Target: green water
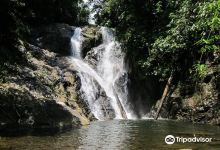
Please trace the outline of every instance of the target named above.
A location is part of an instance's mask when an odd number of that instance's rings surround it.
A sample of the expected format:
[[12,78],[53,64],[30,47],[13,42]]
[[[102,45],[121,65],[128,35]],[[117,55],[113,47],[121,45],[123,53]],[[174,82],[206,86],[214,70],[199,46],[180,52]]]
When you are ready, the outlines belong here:
[[[23,150],[27,149],[34,150],[56,150],[60,149],[67,150],[73,150],[77,149],[86,150],[142,150],[160,149],[162,150],[171,149],[205,149],[209,150],[220,149],[220,128],[216,126],[202,125],[194,125],[190,123],[170,121],[138,120],[140,121],[122,120],[115,120],[111,121],[99,121],[91,123],[91,125],[84,127],[80,129],[56,133],[44,132],[34,132],[32,133],[14,136],[1,136],[0,141],[0,149],[14,149]],[[194,137],[192,136],[201,137],[208,137],[213,138],[211,143],[175,143],[171,145],[167,145],[164,140],[165,136],[170,134],[175,136],[184,137]]]

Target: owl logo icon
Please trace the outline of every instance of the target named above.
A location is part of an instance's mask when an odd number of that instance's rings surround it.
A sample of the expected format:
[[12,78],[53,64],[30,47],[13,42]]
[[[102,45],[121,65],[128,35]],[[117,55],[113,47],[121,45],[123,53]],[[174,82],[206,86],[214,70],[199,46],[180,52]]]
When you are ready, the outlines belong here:
[[169,144],[174,144],[175,142],[175,137],[172,135],[167,135],[165,138],[165,143],[171,145]]

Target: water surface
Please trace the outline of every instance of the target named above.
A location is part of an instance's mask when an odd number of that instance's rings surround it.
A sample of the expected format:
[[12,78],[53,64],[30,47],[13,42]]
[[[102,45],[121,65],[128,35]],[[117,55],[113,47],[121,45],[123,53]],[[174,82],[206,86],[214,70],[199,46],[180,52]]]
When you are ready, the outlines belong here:
[[[205,149],[209,150],[220,149],[220,128],[216,126],[204,125],[194,125],[190,123],[183,122],[169,121],[163,120],[158,121],[150,120],[140,120],[136,121],[128,120],[114,120],[110,121],[99,121],[91,123],[91,125],[77,129],[53,134],[49,132],[36,132],[23,135],[11,136],[2,136],[0,139],[0,149],[12,149],[23,150],[27,149],[36,150],[52,150],[56,149],[71,150],[79,149],[86,150],[137,150],[160,149],[164,150],[169,149]],[[210,137],[214,139],[212,143],[175,143],[172,145],[167,145],[164,141],[165,136],[170,134],[175,136],[190,137],[197,136]]]

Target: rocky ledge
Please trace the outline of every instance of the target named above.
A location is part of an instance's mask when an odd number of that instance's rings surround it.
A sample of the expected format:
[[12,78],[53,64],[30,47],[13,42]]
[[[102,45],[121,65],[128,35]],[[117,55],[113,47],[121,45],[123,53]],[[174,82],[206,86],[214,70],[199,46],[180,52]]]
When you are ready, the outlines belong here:
[[[13,64],[6,62],[4,66],[1,74],[2,78],[0,81],[0,130],[7,128],[12,127],[43,128],[56,128],[77,127],[89,124],[89,120],[86,113],[87,108],[81,108],[85,106],[84,102],[78,100],[77,95],[78,82],[74,68],[71,64],[69,55],[70,53],[70,40],[75,28],[65,24],[56,24],[54,25],[44,26],[33,29],[31,38],[25,42],[20,40],[19,43],[18,50],[21,52],[25,59],[22,63]],[[99,35],[94,31],[98,30],[94,27],[87,27],[83,29],[84,31],[84,48],[86,54],[90,47],[94,47],[98,41],[100,41]],[[2,46],[1,50],[7,51]]]

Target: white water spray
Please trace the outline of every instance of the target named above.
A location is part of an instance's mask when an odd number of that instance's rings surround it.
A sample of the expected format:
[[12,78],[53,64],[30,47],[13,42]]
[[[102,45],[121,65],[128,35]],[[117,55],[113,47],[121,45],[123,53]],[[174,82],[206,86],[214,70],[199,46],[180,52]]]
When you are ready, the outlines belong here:
[[[82,94],[82,98],[86,101],[91,111],[97,119],[102,120],[106,119],[106,114],[104,113],[103,108],[105,109],[105,107],[97,95],[101,94],[100,93],[100,88],[105,92],[106,96],[106,102],[108,99],[110,104],[113,109],[116,119],[120,119],[124,118],[133,119],[134,115],[130,107],[127,99],[128,95],[127,84],[128,79],[127,76],[127,72],[125,66],[124,58],[124,54],[121,49],[120,45],[115,39],[112,30],[103,26],[101,29],[103,39],[103,43],[99,46],[93,49],[96,51],[101,51],[97,53],[99,58],[97,64],[94,69],[87,63],[82,59],[81,54],[82,48],[81,50],[82,37],[80,28],[75,29],[74,34],[71,39],[72,61],[75,66],[81,81],[81,88],[80,90]],[[125,113],[125,115],[122,114]]]
[[71,39],[71,48],[72,56],[75,58],[81,59],[81,45],[82,41],[81,30],[82,32],[81,28],[76,28],[74,32],[74,34]]

